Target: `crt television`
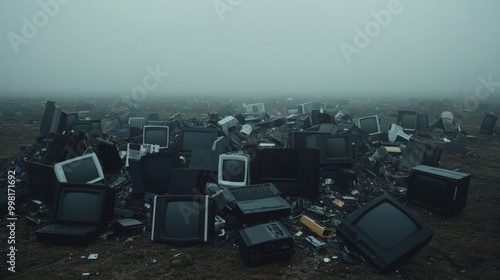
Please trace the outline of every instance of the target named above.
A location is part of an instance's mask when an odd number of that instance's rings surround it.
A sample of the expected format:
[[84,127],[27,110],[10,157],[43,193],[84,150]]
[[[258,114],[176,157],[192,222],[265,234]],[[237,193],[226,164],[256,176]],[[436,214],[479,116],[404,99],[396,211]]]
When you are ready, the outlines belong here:
[[269,183],[273,183],[282,194],[294,196],[308,197],[313,198],[318,196],[319,192],[319,149],[294,149],[267,148],[257,151],[256,156],[250,163],[251,184]]
[[151,240],[155,242],[165,242],[174,245],[182,245],[192,243],[205,243],[210,242],[214,239],[215,233],[215,203],[208,195],[161,195],[155,196],[154,201],[152,224]]
[[161,149],[162,148],[168,148],[169,140],[169,127],[167,126],[160,126],[146,125],[144,126],[143,127],[143,144],[159,145]]
[[244,155],[236,154],[223,154],[219,156],[218,179],[218,183],[222,185],[229,186],[245,186],[249,184],[249,175],[250,171],[249,164],[249,160],[248,156]]
[[493,134],[494,128],[497,120],[497,116],[496,116],[491,113],[489,113],[485,115],[485,116],[480,127],[480,133],[483,134]]
[[339,135],[323,134],[318,139],[320,154],[320,163],[323,165],[337,165],[352,164],[356,162],[357,158],[357,149],[355,135],[351,134],[341,134]]
[[205,149],[212,149],[213,143],[217,139],[218,135],[218,129],[214,127],[182,127],[180,133],[180,141],[181,145],[180,149],[183,151],[191,151],[196,148]]
[[339,237],[349,245],[356,248],[370,261],[375,264],[382,273],[389,272],[393,270],[408,260],[429,242],[433,236],[433,232],[426,223],[408,208],[387,194],[384,194],[375,198],[353,213],[343,220],[336,230]]
[[466,205],[466,201],[471,175],[466,173],[423,165],[418,165],[413,167],[408,180],[407,191],[408,200],[418,206],[424,207],[446,216],[452,216],[460,212]]
[[372,115],[374,116],[370,116],[358,118],[354,120],[355,125],[370,135],[375,135],[381,133],[380,124],[379,119],[377,115]]
[[418,112],[414,111],[400,110],[398,111],[397,124],[398,125],[402,127],[403,127],[404,131],[407,132],[414,132],[417,130],[418,120]]
[[58,186],[53,166],[31,161],[26,161],[25,165],[27,173],[28,185],[30,189],[32,199],[44,201],[48,205],[52,206],[55,200],[57,192],[57,186]]
[[158,194],[164,194],[168,192],[171,180],[171,175],[174,168],[181,168],[181,163],[179,155],[177,151],[161,151],[163,152],[154,153],[141,156],[140,163],[142,181],[145,191]]
[[410,138],[402,155],[402,158],[400,162],[398,167],[400,171],[409,171],[413,166],[420,165],[426,165],[436,167],[439,165],[439,161],[441,156],[441,149],[438,147],[430,145],[416,139]]
[[106,226],[112,218],[114,213],[115,199],[116,192],[105,185],[97,184],[75,183],[61,183],[58,193],[56,203],[54,209],[54,220],[59,223],[74,223],[89,224],[99,226]]
[[89,183],[94,183],[103,180],[104,176],[102,168],[97,156],[95,153],[92,153],[80,156],[64,161],[55,164],[54,167],[55,175],[59,182]]

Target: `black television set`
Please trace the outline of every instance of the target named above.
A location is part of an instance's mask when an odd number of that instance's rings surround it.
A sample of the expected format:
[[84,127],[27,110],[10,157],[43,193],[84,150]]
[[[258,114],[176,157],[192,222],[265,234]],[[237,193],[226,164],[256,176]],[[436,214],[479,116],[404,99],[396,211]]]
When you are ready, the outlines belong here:
[[161,151],[161,152],[144,155],[140,159],[144,191],[157,194],[165,194],[168,192],[171,180],[171,173],[174,168],[180,168],[181,164],[178,152],[174,151]]
[[143,144],[159,145],[161,149],[162,148],[168,148],[169,140],[169,127],[167,126],[158,126],[146,125],[144,126],[143,127]]
[[79,119],[78,113],[74,112],[71,113],[67,113],[66,120],[65,124],[64,131],[68,131],[73,130],[73,123],[80,120]]
[[404,150],[399,163],[398,169],[401,171],[409,171],[413,167],[417,165],[426,165],[436,167],[440,164],[439,163],[442,151],[439,147],[433,146],[416,139],[410,138]]
[[99,159],[102,163],[103,172],[106,174],[115,174],[120,172],[123,168],[124,164],[120,156],[116,145],[108,141],[101,138],[96,138],[97,144],[96,146],[97,150],[97,155]]
[[288,137],[288,146],[291,148],[319,148],[318,137],[327,133],[328,132],[308,131],[290,131]]
[[76,183],[61,183],[57,196],[57,202],[54,211],[54,221],[61,223],[75,223],[90,224],[100,226],[105,226],[113,219],[115,200],[115,191],[104,185],[98,184]]
[[338,236],[349,245],[357,249],[383,273],[389,272],[395,269],[408,260],[429,242],[432,238],[433,232],[427,224],[410,209],[399,202],[387,194],[383,194],[375,198],[342,220],[336,231]]
[[164,242],[173,245],[186,245],[192,243],[207,243],[213,241],[215,234],[215,203],[208,195],[160,195],[154,197],[154,202],[152,224],[151,240],[155,242]]
[[31,161],[25,161],[26,172],[27,176],[28,186],[31,194],[31,198],[37,200],[44,201],[47,205],[51,206],[53,205],[57,194],[57,190],[58,184],[55,174],[53,166]]
[[250,163],[251,184],[269,183],[273,183],[278,190],[284,195],[297,196],[312,198],[317,197],[319,193],[319,149],[306,149],[294,148],[292,149],[268,148],[257,150],[254,158]]
[[339,165],[352,164],[356,162],[358,153],[357,150],[356,139],[355,135],[351,134],[340,134],[336,135],[326,134],[322,135],[318,138],[319,144],[318,146],[320,151],[320,163],[323,165]]
[[466,173],[434,167],[423,165],[418,165],[412,168],[408,181],[407,190],[407,196],[409,201],[416,205],[430,209],[438,213],[448,216],[452,216],[457,214],[466,206],[466,202],[471,175]]
[[333,116],[330,115],[330,114],[322,112],[319,110],[312,110],[311,115],[311,123],[312,125],[316,125],[326,123],[333,123],[335,122]]
[[87,120],[85,121],[74,121],[73,124],[73,130],[78,131],[76,132],[85,131],[89,132],[92,130],[92,126],[91,121]]
[[180,149],[183,151],[191,151],[195,148],[206,149],[212,149],[213,143],[218,137],[218,129],[214,127],[182,127],[180,131]]
[[493,134],[494,128],[497,120],[497,116],[496,116],[491,113],[489,113],[485,115],[485,116],[480,127],[480,133],[483,134],[489,134],[489,135]]
[[400,126],[404,129],[405,132],[414,132],[417,130],[418,120],[418,112],[414,111],[400,110],[398,112],[397,122],[396,124]]
[[418,113],[417,124],[417,130],[424,130],[429,129],[429,125],[428,114],[420,113]]
[[375,116],[369,116],[355,119],[354,122],[356,126],[370,135],[374,135],[382,133],[381,132],[379,119],[377,115],[373,115]]

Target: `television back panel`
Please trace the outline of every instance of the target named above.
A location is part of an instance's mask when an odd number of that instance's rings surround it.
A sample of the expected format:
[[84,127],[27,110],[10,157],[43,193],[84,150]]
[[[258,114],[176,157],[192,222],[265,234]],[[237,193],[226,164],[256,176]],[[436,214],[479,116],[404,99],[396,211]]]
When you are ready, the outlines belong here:
[[239,235],[237,240],[239,244],[239,251],[242,258],[246,261],[248,265],[253,266],[264,265],[269,263],[289,260],[292,256],[293,252],[293,237],[280,222],[274,222],[272,223],[262,224],[240,230]]
[[99,158],[103,164],[103,169],[104,173],[109,174],[114,174],[119,173],[122,169],[124,165],[121,159],[116,145],[108,141],[98,138],[96,139],[100,142],[97,145],[97,154]]
[[46,136],[50,133],[50,131],[52,120],[56,106],[54,101],[47,101],[45,107],[45,109],[40,128],[40,133]]
[[[466,206],[466,202],[470,181],[471,175],[466,173],[445,169],[423,165],[418,165],[413,167],[408,181],[407,192],[408,200],[414,204],[437,212],[447,216],[452,216],[457,214]],[[434,180],[440,180],[447,185],[443,188],[439,188],[438,181],[434,184],[430,182]],[[415,179],[419,176],[425,176],[429,178],[420,183]]]

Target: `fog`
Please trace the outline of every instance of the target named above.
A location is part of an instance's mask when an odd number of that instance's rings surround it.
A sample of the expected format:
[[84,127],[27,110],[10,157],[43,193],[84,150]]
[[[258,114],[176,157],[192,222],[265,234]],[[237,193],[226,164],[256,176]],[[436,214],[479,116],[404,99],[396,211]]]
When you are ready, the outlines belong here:
[[360,1],[318,0],[214,0],[125,1],[121,0],[42,0],[37,1],[0,1],[0,94],[4,96],[22,94],[41,97],[59,95],[79,97],[98,94],[147,93],[153,96],[181,94],[235,94],[240,95],[307,94],[350,96],[357,94],[411,96],[452,96],[473,93],[479,84],[500,90],[500,39],[498,31],[500,24],[500,0],[473,0],[368,0]]

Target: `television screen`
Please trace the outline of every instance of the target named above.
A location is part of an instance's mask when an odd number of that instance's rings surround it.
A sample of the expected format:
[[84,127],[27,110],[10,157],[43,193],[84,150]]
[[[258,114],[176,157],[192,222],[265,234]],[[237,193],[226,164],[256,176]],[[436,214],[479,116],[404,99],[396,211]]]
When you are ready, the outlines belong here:
[[320,144],[319,146],[320,154],[320,163],[324,165],[333,164],[351,164],[356,162],[357,158],[357,148],[355,142],[355,136],[351,134],[344,134],[336,135],[326,134],[321,136],[318,140]]
[[400,126],[406,131],[415,131],[417,128],[418,113],[415,111],[408,111],[400,110],[398,111],[397,124]]
[[248,185],[249,169],[249,161],[247,156],[243,155],[238,155],[234,154],[228,155],[224,154],[219,156],[219,160],[218,177],[219,184],[229,186],[243,186]]
[[86,130],[84,131],[90,132],[92,129],[92,125],[90,121],[74,121],[73,124],[73,130],[78,131],[78,132],[81,131]]
[[447,132],[455,132],[457,129],[453,120],[454,119],[446,118],[441,118],[442,123],[444,131]]
[[250,163],[250,174],[252,184],[269,183],[273,183],[280,192],[286,195],[296,195],[304,197],[317,197],[319,190],[319,149],[295,149],[266,148],[257,151],[255,157]]
[[387,272],[396,268],[405,262],[414,255],[431,240],[433,233],[426,223],[416,215],[408,208],[387,194],[375,198],[361,208],[349,215],[337,228],[337,233],[345,242],[361,251],[365,255],[367,259],[375,264],[381,272]]
[[181,244],[199,242],[209,242],[213,240],[215,235],[215,205],[213,201],[209,196],[199,195],[165,195],[161,196],[155,196],[153,212],[151,240],[158,242],[165,242],[177,244]]
[[163,194],[168,192],[171,180],[171,173],[174,168],[180,168],[181,166],[180,158],[178,153],[174,151],[170,151],[166,152],[163,152],[148,154],[141,157],[140,159],[144,191],[159,194]]
[[115,192],[104,185],[94,184],[68,183],[61,183],[57,198],[57,202],[54,211],[54,221],[59,222],[84,223],[86,224],[99,225],[107,224],[112,217],[114,209],[115,197]]
[[143,127],[143,144],[147,144],[158,145],[162,148],[168,148],[169,140],[169,127],[167,126],[149,126],[147,125]]
[[75,121],[79,121],[78,114],[76,113],[68,113],[66,119],[64,131],[69,131],[73,129],[73,124]]
[[104,176],[101,165],[95,153],[92,153],[77,157],[61,162],[55,164],[54,168],[57,179],[61,182],[90,183],[94,183],[104,179]]
[[470,174],[439,168],[422,165],[416,165],[412,170],[408,180],[407,193],[409,201],[419,206],[433,210],[444,215],[451,216],[456,214],[465,208],[470,179]]
[[378,116],[371,116],[369,117],[359,118],[357,121],[357,126],[363,130],[364,131],[371,135],[375,134],[380,133],[380,128]]
[[288,140],[290,148],[317,148],[319,147],[317,139],[319,135],[322,135],[326,133],[324,132],[306,131],[293,131],[289,133]]
[[218,135],[218,130],[213,127],[185,127],[181,129],[180,137],[181,145],[181,150],[186,151],[191,151],[196,148],[207,149],[212,149],[213,143],[217,139]]
[[142,129],[146,121],[146,119],[142,117],[130,117],[128,123],[130,128],[131,127],[135,127],[141,129]]

